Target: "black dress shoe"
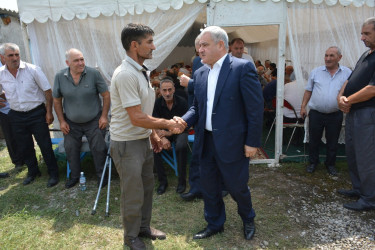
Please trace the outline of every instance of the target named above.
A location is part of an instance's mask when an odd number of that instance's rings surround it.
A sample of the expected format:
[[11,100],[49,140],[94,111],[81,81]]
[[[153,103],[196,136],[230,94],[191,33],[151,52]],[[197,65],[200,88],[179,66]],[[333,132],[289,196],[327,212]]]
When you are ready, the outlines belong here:
[[178,184],[177,189],[176,187],[176,192],[180,194],[182,194],[186,189],[186,184]]
[[168,183],[164,183],[166,184],[160,184],[157,190],[157,194],[161,195],[161,194],[165,193],[166,190],[168,186]]
[[0,178],[5,178],[9,177],[9,173],[0,173]]
[[192,193],[188,192],[188,193],[181,194],[180,197],[185,201],[191,201],[195,199],[200,199],[202,198],[202,194],[198,193]]
[[364,205],[359,202],[353,202],[351,203],[347,203],[342,206],[345,208],[351,210],[357,211],[361,211],[374,210],[375,208],[375,206],[368,206]]
[[340,189],[336,192],[338,193],[345,196],[353,198],[360,198],[360,196],[359,192],[356,191],[351,189],[351,190]]
[[247,223],[243,223],[244,229],[244,236],[246,240],[251,240],[253,237],[255,233],[255,226],[254,221]]
[[73,187],[79,182],[79,178],[73,178],[69,179],[65,184],[65,187],[68,189]]
[[39,171],[37,174],[32,176],[28,176],[23,182],[23,185],[27,185],[31,183],[35,180],[36,177],[41,176],[41,174]]
[[216,234],[220,233],[224,231],[224,230],[223,226],[221,229],[217,230],[212,230],[208,228],[206,228],[199,232],[193,236],[193,239],[202,239],[210,237]]
[[328,173],[333,176],[337,176],[338,174],[337,170],[336,170],[335,166],[326,166],[327,170]]
[[57,185],[59,181],[58,177],[50,177],[47,183],[47,188],[53,187],[53,186]]
[[307,166],[306,171],[309,173],[313,173],[315,171],[317,164],[311,164]]

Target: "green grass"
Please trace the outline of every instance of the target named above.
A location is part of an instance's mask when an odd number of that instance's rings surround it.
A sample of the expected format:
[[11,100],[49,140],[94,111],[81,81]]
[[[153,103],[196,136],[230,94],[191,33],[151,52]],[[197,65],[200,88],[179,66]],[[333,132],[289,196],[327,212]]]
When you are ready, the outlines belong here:
[[[314,175],[305,173],[304,163],[285,163],[279,168],[269,168],[263,165],[251,166],[249,185],[252,191],[253,205],[256,211],[256,235],[252,241],[243,240],[242,222],[237,213],[237,206],[230,196],[225,197],[227,219],[224,233],[204,240],[192,240],[193,234],[206,227],[203,214],[203,201],[183,202],[175,191],[177,180],[172,170],[167,166],[169,185],[166,193],[160,196],[154,193],[152,226],[167,232],[167,240],[161,241],[144,240],[148,248],[163,249],[258,249],[264,247],[271,249],[297,249],[314,247],[308,236],[301,236],[300,232],[309,226],[309,218],[302,218],[300,223],[290,217],[289,211],[301,206],[301,200],[308,200],[312,189],[323,196],[314,197],[313,202],[318,204],[330,199],[336,199],[330,194],[338,188],[346,188],[350,187],[346,163],[340,163],[338,167],[341,173],[339,178],[330,178],[321,165]],[[10,178],[0,180],[0,249],[123,249],[123,233],[120,210],[120,200],[119,179],[113,168],[110,198],[110,216],[105,218],[105,205],[106,189],[102,191],[96,214],[91,215],[97,190],[94,167],[90,158],[84,159],[83,166],[88,181],[87,190],[83,192],[77,187],[65,190],[66,171],[65,162],[59,161],[60,171],[60,183],[55,187],[48,189],[46,187],[48,176],[45,164],[41,164],[42,177],[38,178],[31,185],[23,186],[22,182],[27,174],[26,168],[20,173],[15,172],[9,158],[6,147],[0,145],[0,172],[10,172]],[[374,215],[366,214],[364,220]]]

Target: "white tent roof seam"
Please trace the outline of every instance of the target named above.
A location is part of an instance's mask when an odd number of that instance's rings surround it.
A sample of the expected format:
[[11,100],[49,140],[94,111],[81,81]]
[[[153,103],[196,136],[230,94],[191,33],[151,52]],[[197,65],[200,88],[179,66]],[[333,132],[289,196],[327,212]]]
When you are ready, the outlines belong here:
[[[19,11],[21,21],[25,23],[30,23],[35,20],[41,23],[46,23],[49,19],[56,22],[62,18],[66,20],[71,20],[75,18],[81,19],[85,19],[89,16],[95,18],[101,15],[108,16],[116,15],[121,16],[138,14],[142,14],[143,12],[154,13],[157,9],[166,11],[172,8],[176,10],[181,9],[184,4],[193,4],[195,1],[203,4],[210,2],[207,0],[99,0],[82,0],[70,1],[67,5],[67,1],[55,0],[18,0]],[[310,2],[317,5],[324,3],[329,6],[340,4],[343,6],[347,6],[352,5],[356,7],[360,7],[364,5],[371,7],[375,6],[375,0],[255,0],[262,2],[270,1],[275,2],[285,1],[291,3],[295,2],[306,3]],[[225,1],[232,2],[237,0],[210,0],[213,2],[218,2]],[[243,2],[250,2],[250,0],[240,0]]]

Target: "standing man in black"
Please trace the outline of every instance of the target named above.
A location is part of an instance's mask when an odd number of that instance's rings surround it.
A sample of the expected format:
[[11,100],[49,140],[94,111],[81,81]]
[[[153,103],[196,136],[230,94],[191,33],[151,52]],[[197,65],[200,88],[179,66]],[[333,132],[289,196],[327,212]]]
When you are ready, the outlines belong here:
[[[171,119],[175,116],[182,116],[188,109],[187,101],[183,98],[175,94],[175,89],[173,79],[169,77],[166,77],[160,81],[160,92],[162,96],[158,98],[155,102],[153,113],[153,116],[157,118]],[[166,150],[170,148],[173,141],[175,143],[178,166],[178,184],[176,192],[182,194],[186,188],[186,176],[187,154],[187,143],[188,135],[186,131],[180,134],[175,135],[171,132],[167,130],[162,130],[158,129],[156,131],[161,139]],[[159,186],[156,192],[160,195],[166,191],[168,184],[162,160],[161,153],[154,153],[154,164],[158,174]]]
[[338,193],[350,197],[356,197],[358,201],[344,204],[344,208],[359,211],[375,209],[375,132],[375,54],[375,16],[366,20],[362,26],[361,39],[369,49],[359,59],[351,75],[345,83],[340,92],[337,98],[339,108],[346,114],[345,135],[346,151],[347,159],[352,185],[352,190],[338,190]]

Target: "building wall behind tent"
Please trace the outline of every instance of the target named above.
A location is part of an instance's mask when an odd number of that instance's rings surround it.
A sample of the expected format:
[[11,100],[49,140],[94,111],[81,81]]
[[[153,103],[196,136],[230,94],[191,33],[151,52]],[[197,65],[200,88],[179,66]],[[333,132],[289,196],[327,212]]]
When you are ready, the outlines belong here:
[[[21,59],[25,61],[26,59],[25,49],[23,40],[21,27],[19,19],[15,17],[11,16],[9,16],[11,21],[9,24],[6,24],[2,21],[0,21],[0,43],[9,43],[9,42],[17,44],[20,48]],[[1,9],[0,12],[1,14]]]

